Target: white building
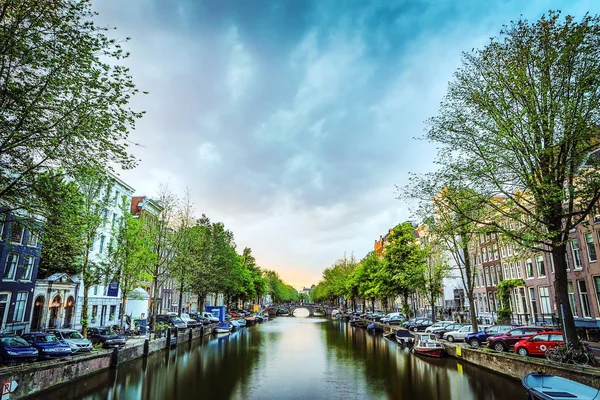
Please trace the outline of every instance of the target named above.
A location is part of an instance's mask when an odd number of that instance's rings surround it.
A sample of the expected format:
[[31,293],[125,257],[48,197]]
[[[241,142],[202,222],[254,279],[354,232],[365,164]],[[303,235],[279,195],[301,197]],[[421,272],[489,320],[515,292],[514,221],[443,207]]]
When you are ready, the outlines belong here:
[[[124,214],[122,206],[124,201],[128,212],[134,190],[133,188],[115,176],[111,176],[114,181],[111,189],[110,204],[104,211],[104,223],[99,227],[89,254],[89,258],[92,263],[99,263],[106,260],[109,248],[113,241],[114,232]],[[113,325],[118,323],[118,317],[121,293],[117,282],[105,282],[92,286],[88,293],[88,327]],[[84,288],[82,283],[79,288],[74,328],[81,328],[81,311],[83,303]]]

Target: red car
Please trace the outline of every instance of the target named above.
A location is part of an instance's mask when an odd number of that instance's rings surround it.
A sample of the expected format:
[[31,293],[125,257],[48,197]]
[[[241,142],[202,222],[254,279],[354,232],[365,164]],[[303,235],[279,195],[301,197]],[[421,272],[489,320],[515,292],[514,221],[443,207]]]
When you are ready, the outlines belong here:
[[550,330],[548,328],[537,326],[523,326],[514,328],[505,333],[489,337],[488,340],[488,347],[500,352],[506,351],[515,345],[516,343],[529,338],[539,333]]
[[547,349],[556,347],[556,346],[565,344],[562,332],[558,331],[552,331],[550,332],[546,332],[540,333],[525,340],[523,340],[515,344],[514,351],[515,353],[523,356],[532,355],[544,355]]

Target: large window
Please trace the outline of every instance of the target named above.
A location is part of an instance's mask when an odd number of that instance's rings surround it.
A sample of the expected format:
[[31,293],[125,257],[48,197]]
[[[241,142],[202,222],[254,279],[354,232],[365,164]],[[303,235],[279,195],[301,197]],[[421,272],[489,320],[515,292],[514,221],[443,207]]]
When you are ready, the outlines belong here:
[[568,291],[569,301],[573,315],[577,317],[577,310],[575,300],[575,293],[574,286],[573,282],[569,281],[568,284]]
[[534,276],[534,272],[532,259],[527,259],[526,262],[526,268],[527,278],[533,278]]
[[99,244],[99,253],[103,253],[104,249],[105,241],[105,235],[101,235],[100,237]]
[[586,245],[587,243],[588,256],[588,261],[593,262],[597,261],[597,255],[594,241],[594,237],[592,233],[589,233],[585,235]]
[[530,286],[529,291],[529,293],[531,305],[531,310],[534,321],[537,320],[537,308],[536,293],[534,288]]
[[15,253],[9,253],[7,257],[5,268],[4,277],[3,275],[4,280],[14,280],[18,263],[19,257],[19,255]]
[[497,281],[499,284],[502,280],[502,273],[500,265],[497,265],[496,267]]
[[22,244],[23,234],[24,230],[23,226],[17,223],[17,222],[13,222],[11,226],[10,231],[10,242],[17,244]]
[[30,281],[32,276],[33,267],[35,259],[34,257],[30,256],[25,256],[24,259],[24,263],[22,273],[20,279],[23,280]]
[[22,322],[24,317],[24,313],[27,300],[28,293],[26,292],[19,292],[17,295],[16,299],[14,312],[13,319],[14,322]]
[[550,300],[549,291],[548,287],[539,287],[539,295],[541,307],[542,314],[550,314],[551,312],[551,307]]
[[490,286],[491,281],[490,278],[489,267],[486,267],[485,271],[485,275],[486,281],[485,286]]
[[37,247],[39,239],[39,234],[36,232],[30,230],[29,233],[27,242],[27,246],[32,247]]
[[600,308],[600,276],[593,277],[595,289],[596,293],[596,297],[599,310]]
[[546,276],[546,272],[544,262],[543,256],[538,256],[537,261],[537,267],[538,277],[542,277]]
[[588,318],[591,316],[590,313],[590,306],[589,301],[588,294],[585,281],[583,280],[579,280],[578,282],[578,286],[581,304],[582,314],[583,317]]
[[582,264],[580,250],[579,245],[577,239],[573,239],[571,244],[573,257],[574,261],[574,268],[576,269],[580,269],[582,268]]

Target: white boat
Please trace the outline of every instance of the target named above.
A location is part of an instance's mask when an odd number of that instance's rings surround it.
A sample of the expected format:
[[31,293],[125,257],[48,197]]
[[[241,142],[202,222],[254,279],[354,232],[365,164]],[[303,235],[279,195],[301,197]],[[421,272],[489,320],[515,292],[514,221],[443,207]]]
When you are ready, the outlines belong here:
[[440,358],[444,356],[445,352],[444,345],[438,341],[437,335],[430,333],[414,333],[415,337],[415,341],[412,350],[415,354],[419,354],[427,356]]
[[213,332],[216,333],[230,333],[232,329],[232,325],[230,323],[226,322],[221,322],[215,327]]

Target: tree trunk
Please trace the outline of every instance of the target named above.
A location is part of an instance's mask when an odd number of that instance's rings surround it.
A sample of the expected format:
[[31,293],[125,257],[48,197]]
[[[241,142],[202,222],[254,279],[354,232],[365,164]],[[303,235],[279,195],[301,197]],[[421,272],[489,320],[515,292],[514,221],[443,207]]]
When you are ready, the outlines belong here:
[[88,316],[89,307],[88,300],[88,293],[90,286],[91,285],[86,285],[85,280],[84,283],[84,292],[83,297],[81,317],[82,329],[82,335],[87,338]]
[[150,318],[149,325],[153,330],[155,325],[156,320],[156,316],[158,312],[158,278],[157,278],[159,266],[155,264],[154,275],[152,285],[153,290],[152,299],[152,304],[150,312]]
[[435,323],[437,319],[436,317],[435,302],[437,295],[436,297],[435,293],[432,293],[431,296],[430,300],[431,302],[432,316],[431,320],[432,318],[433,323]]
[[182,305],[183,299],[183,294],[184,286],[183,281],[180,285],[179,295],[178,304],[178,315],[180,318],[182,313],[183,307],[183,303]]
[[477,319],[475,313],[475,309],[474,294],[471,286],[470,290],[467,290],[467,297],[469,301],[470,307],[471,324],[473,331],[474,332],[478,332],[478,324]]
[[552,247],[552,254],[555,270],[555,278],[554,287],[556,299],[556,305],[559,317],[563,325],[565,338],[567,343],[575,344],[579,342],[574,321],[568,293],[568,282],[565,259],[566,249],[566,244],[562,241]]
[[198,302],[199,310],[197,310],[201,313],[203,313],[205,309],[205,300],[206,295],[200,294],[198,294]]

